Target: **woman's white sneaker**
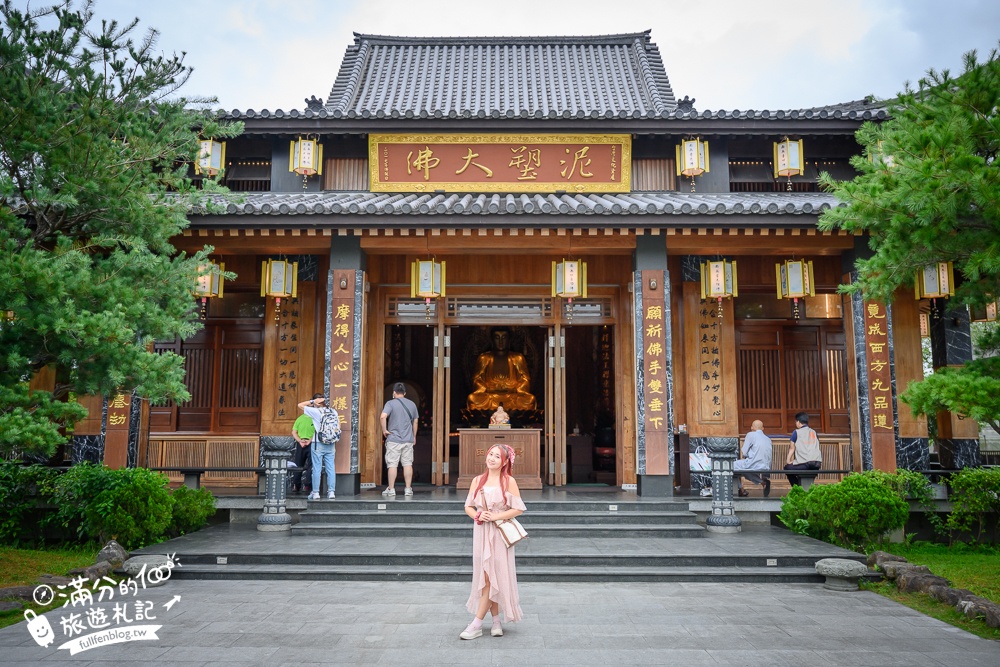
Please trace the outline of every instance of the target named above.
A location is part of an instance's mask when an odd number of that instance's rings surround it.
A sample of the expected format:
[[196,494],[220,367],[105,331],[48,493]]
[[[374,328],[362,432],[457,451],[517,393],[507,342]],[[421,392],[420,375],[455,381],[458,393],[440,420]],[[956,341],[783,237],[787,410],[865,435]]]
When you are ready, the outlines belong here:
[[469,640],[477,638],[482,636],[482,626],[474,628],[471,623],[460,635],[460,638],[464,640]]
[[490,633],[492,637],[503,637],[503,631],[501,623],[495,622],[492,626]]

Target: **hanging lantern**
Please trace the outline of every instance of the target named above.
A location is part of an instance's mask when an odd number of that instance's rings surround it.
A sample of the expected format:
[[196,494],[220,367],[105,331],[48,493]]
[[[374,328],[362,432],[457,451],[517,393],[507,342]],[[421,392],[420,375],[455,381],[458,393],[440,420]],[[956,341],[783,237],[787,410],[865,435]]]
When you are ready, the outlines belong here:
[[429,320],[431,312],[430,304],[432,299],[445,296],[446,282],[446,262],[437,262],[433,260],[418,260],[411,263],[411,298],[421,297],[425,298],[425,319]]
[[915,294],[917,299],[925,299],[946,298],[954,295],[954,285],[953,266],[951,262],[940,262],[936,264],[924,267],[921,272],[917,274],[915,281]]
[[676,147],[676,161],[677,175],[691,177],[691,191],[695,192],[695,182],[693,178],[709,171],[709,155],[708,142],[697,137],[685,139]]
[[792,190],[791,177],[803,175],[805,170],[803,144],[802,140],[793,141],[786,137],[780,141],[774,143],[774,178],[784,177],[788,179],[788,191]]
[[587,298],[588,287],[587,282],[587,264],[581,260],[564,260],[560,262],[552,261],[552,296],[566,299],[567,314],[568,322],[572,322],[574,298]]
[[718,303],[718,318],[723,317],[722,302],[723,298],[730,298],[738,296],[737,274],[736,261],[720,260],[712,260],[701,263],[700,269],[701,277],[701,300],[716,299]]
[[930,338],[930,314],[922,311],[919,315],[919,322],[920,338]]
[[289,171],[303,176],[303,188],[307,187],[307,180],[309,176],[322,174],[323,147],[316,138],[306,138],[300,137],[290,143]]
[[997,321],[998,307],[1000,307],[1000,302],[994,301],[981,306],[970,306],[970,321],[975,322],[993,322]]
[[888,169],[892,169],[894,166],[894,160],[892,155],[886,153],[883,148],[883,141],[878,139],[876,146],[868,152],[868,161],[877,166],[877,165],[882,164]]
[[225,162],[225,143],[209,139],[200,141],[200,148],[199,157],[194,166],[196,174],[203,174],[209,177],[214,177],[223,170]]
[[787,260],[782,263],[776,264],[777,294],[779,299],[793,299],[793,317],[797,320],[800,316],[798,300],[810,296],[815,296],[813,272],[813,262],[804,260]]
[[222,298],[224,289],[223,285],[224,281],[222,275],[225,270],[225,264],[221,263],[217,265],[212,261],[199,266],[199,275],[196,281],[195,292],[195,296],[199,297],[201,301],[201,312],[203,317],[205,317],[207,301],[210,298]]
[[278,260],[270,259],[262,264],[261,297],[275,297],[275,322],[280,321],[280,304],[282,298],[297,296],[297,262],[290,262],[286,260]]

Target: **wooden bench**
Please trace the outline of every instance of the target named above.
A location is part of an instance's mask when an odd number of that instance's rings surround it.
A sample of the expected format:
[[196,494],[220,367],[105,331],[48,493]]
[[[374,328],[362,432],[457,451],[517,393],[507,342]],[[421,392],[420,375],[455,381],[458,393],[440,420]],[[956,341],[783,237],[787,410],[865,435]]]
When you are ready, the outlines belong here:
[[265,468],[257,467],[154,467],[149,469],[154,471],[163,472],[175,472],[180,473],[183,477],[183,484],[189,488],[197,490],[201,485],[201,477],[204,473],[211,472],[253,472],[257,473],[258,486],[258,493],[262,495],[265,491],[264,487],[266,483]]
[[853,472],[849,470],[833,470],[827,469],[805,470],[795,470],[773,469],[771,470],[754,470],[734,471],[734,477],[751,475],[758,476],[783,475],[787,478],[789,474],[800,477],[802,489],[808,490],[819,475],[845,475]]

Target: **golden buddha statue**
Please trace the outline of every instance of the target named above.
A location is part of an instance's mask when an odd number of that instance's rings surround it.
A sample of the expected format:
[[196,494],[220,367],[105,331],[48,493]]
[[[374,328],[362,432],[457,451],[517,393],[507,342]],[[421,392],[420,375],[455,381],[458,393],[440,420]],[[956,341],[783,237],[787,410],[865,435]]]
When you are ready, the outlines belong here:
[[502,403],[508,410],[536,410],[536,397],[529,392],[531,380],[526,359],[522,354],[509,350],[509,331],[501,329],[492,331],[493,349],[479,354],[472,380],[474,391],[468,395],[467,406],[469,410],[494,410]]

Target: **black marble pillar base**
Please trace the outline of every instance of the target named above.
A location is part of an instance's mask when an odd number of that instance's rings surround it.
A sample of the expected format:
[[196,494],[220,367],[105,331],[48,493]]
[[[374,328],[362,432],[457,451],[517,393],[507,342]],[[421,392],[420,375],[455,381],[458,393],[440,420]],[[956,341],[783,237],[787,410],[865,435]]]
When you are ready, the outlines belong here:
[[898,469],[917,470],[927,470],[930,464],[929,459],[930,454],[928,438],[899,438],[897,441],[896,452],[896,464]]
[[980,447],[978,439],[963,439],[956,438],[952,439],[938,439],[940,465],[945,469],[954,470],[967,468],[981,465]]
[[100,435],[79,435],[72,437],[71,441],[72,451],[71,460],[74,465],[82,462],[99,463],[103,461],[104,451],[104,436]]
[[336,494],[337,498],[343,498],[360,495],[361,489],[360,474],[356,473],[340,473],[338,472],[336,476]]
[[643,497],[673,497],[674,475],[661,475],[639,474],[637,477],[637,495]]

